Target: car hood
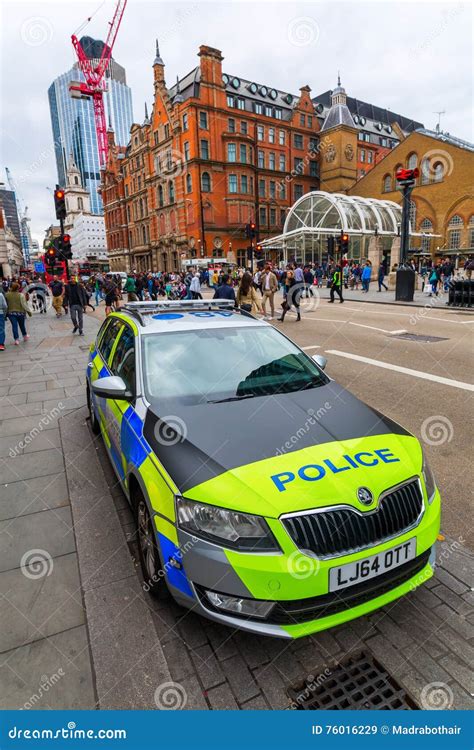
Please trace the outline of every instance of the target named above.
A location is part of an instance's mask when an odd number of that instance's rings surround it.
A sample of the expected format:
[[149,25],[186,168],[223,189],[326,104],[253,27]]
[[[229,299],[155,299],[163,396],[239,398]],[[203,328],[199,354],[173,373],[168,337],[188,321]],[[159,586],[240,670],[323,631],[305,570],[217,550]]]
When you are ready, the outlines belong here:
[[309,390],[230,402],[174,408],[174,414],[161,414],[153,404],[148,411],[144,426],[144,436],[180,492],[191,499],[275,518],[284,513],[341,503],[359,505],[356,494],[358,486],[366,486],[377,496],[383,490],[419,473],[421,469],[421,450],[417,439],[397,424],[362,402],[332,380],[326,385]]

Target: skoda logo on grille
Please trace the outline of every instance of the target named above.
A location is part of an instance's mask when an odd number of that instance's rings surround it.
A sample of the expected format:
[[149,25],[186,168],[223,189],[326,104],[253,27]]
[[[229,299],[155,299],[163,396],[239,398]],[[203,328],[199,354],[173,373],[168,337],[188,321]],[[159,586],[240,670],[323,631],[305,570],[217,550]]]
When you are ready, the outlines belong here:
[[368,488],[364,487],[359,487],[357,491],[357,498],[362,504],[367,506],[371,504],[373,500],[373,494]]

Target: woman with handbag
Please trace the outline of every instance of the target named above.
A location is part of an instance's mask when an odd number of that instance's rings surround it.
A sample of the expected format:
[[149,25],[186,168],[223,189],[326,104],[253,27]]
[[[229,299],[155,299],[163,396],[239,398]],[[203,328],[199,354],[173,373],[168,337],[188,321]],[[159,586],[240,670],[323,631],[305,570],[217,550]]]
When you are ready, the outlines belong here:
[[263,314],[263,310],[261,302],[261,298],[258,294],[253,284],[253,279],[250,273],[245,272],[242,277],[236,295],[236,301],[241,310],[257,315],[259,313]]
[[286,314],[291,308],[293,306],[295,307],[297,314],[296,322],[301,321],[300,306],[300,300],[302,292],[302,285],[296,281],[293,270],[288,270],[286,276],[286,281],[284,291],[284,299],[282,305],[282,315],[276,320],[283,322]]

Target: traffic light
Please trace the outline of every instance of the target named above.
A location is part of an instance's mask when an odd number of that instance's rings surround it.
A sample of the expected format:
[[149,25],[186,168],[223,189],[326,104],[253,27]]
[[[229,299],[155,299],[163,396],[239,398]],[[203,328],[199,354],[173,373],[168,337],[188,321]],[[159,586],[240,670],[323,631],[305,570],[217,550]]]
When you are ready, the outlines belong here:
[[255,250],[255,259],[258,261],[263,259],[263,248],[261,244],[257,244]]
[[247,224],[246,225],[246,230],[245,228],[247,238],[252,239],[254,239],[256,235],[256,226],[255,222],[251,222]]
[[333,235],[329,235],[327,238],[327,247],[328,255],[330,256],[334,255],[335,239]]
[[341,232],[341,252],[342,254],[346,254],[348,252],[349,248],[349,236],[348,234],[343,232],[342,234]]
[[247,260],[250,262],[254,261],[253,260],[253,248],[254,247],[251,246],[247,247]]
[[56,218],[60,220],[64,220],[67,214],[66,209],[65,193],[63,189],[57,187],[54,192],[54,198],[55,206]]
[[56,248],[52,245],[46,250],[45,256],[45,260],[47,265],[51,267],[55,265],[57,256],[57,252]]
[[419,175],[419,169],[417,168],[411,169],[399,168],[396,173],[396,179],[400,187],[410,187],[414,185],[416,180]]
[[64,260],[68,260],[72,258],[71,238],[69,234],[64,234],[59,238],[60,240],[59,244],[60,250],[60,255]]

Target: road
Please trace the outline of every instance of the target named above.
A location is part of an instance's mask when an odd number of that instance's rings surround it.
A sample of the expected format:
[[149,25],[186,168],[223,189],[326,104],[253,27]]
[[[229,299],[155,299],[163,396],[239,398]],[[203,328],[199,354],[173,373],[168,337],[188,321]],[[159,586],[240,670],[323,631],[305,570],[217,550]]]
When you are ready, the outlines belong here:
[[[421,439],[443,496],[442,531],[472,547],[474,534],[467,520],[471,515],[473,498],[472,471],[470,464],[474,398],[473,363],[474,316],[468,312],[353,302],[329,304],[325,299],[303,301],[303,320],[297,323],[294,315],[289,314],[283,323],[275,322],[276,326],[311,354],[321,354],[328,358],[326,373],[361,399],[401,424]],[[435,341],[409,340],[398,337],[400,330],[419,336],[440,337]]]

